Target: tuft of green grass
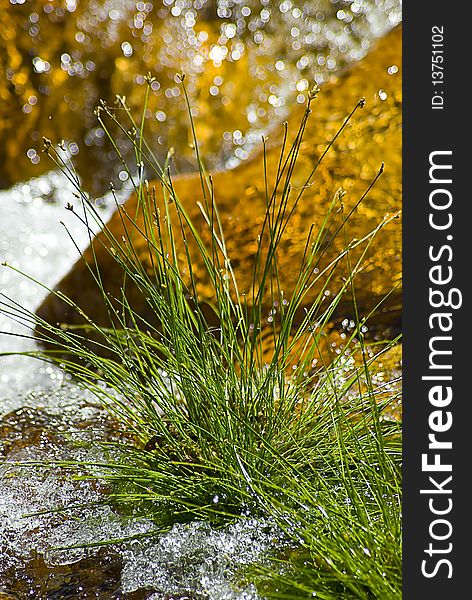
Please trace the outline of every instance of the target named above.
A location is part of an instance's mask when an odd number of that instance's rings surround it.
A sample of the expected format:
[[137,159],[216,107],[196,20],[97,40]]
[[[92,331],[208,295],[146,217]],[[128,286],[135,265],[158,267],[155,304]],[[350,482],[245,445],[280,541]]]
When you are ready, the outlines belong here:
[[[122,453],[101,464],[61,463],[73,472],[88,469],[88,477],[103,477],[111,483],[110,496],[121,510],[154,519],[157,532],[180,520],[203,519],[218,527],[229,520],[259,515],[277,523],[289,545],[263,565],[256,565],[241,577],[254,579],[263,598],[388,599],[401,598],[401,427],[383,416],[396,394],[378,400],[372,381],[378,357],[398,340],[368,345],[362,331],[369,317],[358,319],[342,352],[319,367],[312,366],[338,302],[346,293],[352,294],[355,312],[355,275],[377,232],[389,222],[385,219],[361,240],[350,240],[348,229],[350,214],[343,214],[342,223],[333,234],[334,216],[342,210],[342,191],[330,202],[321,228],[307,231],[305,250],[292,297],[285,298],[276,253],[304,189],[294,192],[291,185],[315,91],[309,95],[306,110],[292,144],[284,136],[276,173],[264,171],[267,208],[257,243],[250,302],[238,291],[238,283],[227,248],[210,175],[204,167],[191,121],[201,186],[201,209],[212,235],[206,245],[175,191],[169,164],[160,165],[147,145],[144,132],[145,113],[152,80],[149,76],[142,117],[136,122],[122,97],[119,112],[103,104],[96,114],[106,133],[109,119],[125,133],[136,154],[134,166],[123,164],[137,192],[143,227],[120,207],[126,240],[116,240],[83,190],[74,168],[61,150],[45,139],[45,150],[76,186],[84,212],[78,216],[89,230],[92,219],[99,222],[107,239],[106,249],[123,269],[122,297],[113,299],[107,294],[98,263],[89,267],[110,317],[110,327],[100,327],[85,315],[86,325],[79,328],[54,326],[5,298],[0,309],[35,329],[46,348],[25,353],[62,366],[104,403],[135,443],[123,442]],[[192,236],[214,296],[218,327],[210,326],[201,305],[192,268],[195,261],[187,243],[184,261],[176,252],[176,236]],[[327,307],[323,295],[341,261],[347,261],[350,275]],[[129,281],[141,291],[153,316],[152,324],[135,312],[126,295]],[[332,235],[344,237],[344,251],[321,272],[316,269]],[[322,281],[321,292],[300,321],[295,317],[309,289]],[[151,268],[146,270],[132,242],[134,232],[143,237]],[[278,307],[269,326],[263,319],[266,306]],[[328,146],[306,182],[310,186],[317,168],[336,138]],[[348,116],[338,136],[362,105],[361,100]],[[82,310],[59,292],[49,289],[76,310]],[[363,252],[352,264],[351,250],[362,246]],[[160,187],[149,184],[145,170],[158,180]],[[176,210],[177,222],[169,217],[171,208]],[[274,349],[267,359],[266,344]],[[360,201],[381,174],[382,168]]]

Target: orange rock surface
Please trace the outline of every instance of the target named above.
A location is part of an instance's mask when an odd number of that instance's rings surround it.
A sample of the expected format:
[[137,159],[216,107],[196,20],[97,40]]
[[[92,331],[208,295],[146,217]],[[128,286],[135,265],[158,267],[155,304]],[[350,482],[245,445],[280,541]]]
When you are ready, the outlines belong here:
[[[385,163],[385,170],[361,204],[355,210],[340,235],[324,242],[321,269],[333,261],[352,239],[362,239],[388,215],[394,215],[401,207],[401,29],[397,28],[378,42],[368,56],[324,86],[314,101],[291,182],[290,204],[304,187],[303,194],[291,218],[278,249],[278,268],[285,299],[291,299],[311,225],[315,232],[320,228],[331,202],[341,188],[346,192],[342,200],[343,211],[339,210],[330,228],[331,238],[344,217],[351,211],[378,173],[381,162]],[[228,252],[240,292],[245,294],[250,303],[253,270],[258,238],[266,209],[263,155],[261,150],[234,170],[213,173],[214,198],[219,210]],[[384,330],[388,327],[399,328],[401,313],[401,221],[395,218],[377,233],[366,253],[362,268],[354,278],[356,299],[361,317],[365,316],[390,293],[372,321]],[[106,325],[108,320],[101,293],[93,281],[83,260],[79,260],[56,288],[76,302],[97,324]],[[199,174],[173,177],[175,192],[206,243],[210,243],[211,235],[198,203],[203,202]],[[120,298],[123,275],[121,268],[108,250],[110,243],[102,232],[83,256],[92,266],[95,253],[106,291],[116,298]],[[83,323],[83,316],[51,293],[37,310],[38,315],[51,323]],[[211,307],[216,299],[202,260],[190,235],[188,239],[199,301]],[[270,192],[280,158],[282,128],[278,127],[270,135],[267,168]],[[308,177],[322,154],[360,98],[365,98],[365,106],[358,109],[325,157],[312,178]],[[342,285],[349,272],[349,262],[344,257],[330,281],[326,304]],[[153,320],[142,295],[128,283],[126,289],[129,302],[137,312]],[[151,260],[147,243],[135,228],[131,230],[132,243],[143,263],[149,265]],[[138,229],[143,229],[142,215],[137,209],[137,199],[134,194],[125,204],[126,215],[137,219]],[[289,135],[293,140],[303,115],[303,107],[298,107],[292,114],[288,124]],[[347,292],[336,312],[337,317],[353,316],[352,296]],[[118,241],[123,234],[122,215],[116,213],[107,226]],[[306,295],[300,314],[313,303],[323,284],[321,280]],[[185,273],[185,251],[182,237],[177,235],[176,242],[181,269]],[[354,265],[367,245],[361,244],[350,251],[350,266]],[[161,182],[154,181],[157,203],[164,214]],[[169,208],[174,225],[179,229],[173,202]]]

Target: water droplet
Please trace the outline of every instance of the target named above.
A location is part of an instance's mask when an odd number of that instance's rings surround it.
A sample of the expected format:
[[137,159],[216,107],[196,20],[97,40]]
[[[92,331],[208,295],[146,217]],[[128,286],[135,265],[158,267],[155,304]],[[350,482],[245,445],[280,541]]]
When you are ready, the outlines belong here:
[[133,53],[133,49],[130,43],[125,41],[121,44],[121,48],[123,53],[125,57],[130,57]]
[[378,91],[379,98],[383,101],[385,101],[386,100],[388,96],[387,92],[381,89],[381,90]]

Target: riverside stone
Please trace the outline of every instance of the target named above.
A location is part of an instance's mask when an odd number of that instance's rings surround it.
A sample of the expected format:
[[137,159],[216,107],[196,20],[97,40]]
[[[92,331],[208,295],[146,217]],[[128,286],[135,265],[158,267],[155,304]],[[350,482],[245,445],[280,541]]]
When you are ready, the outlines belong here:
[[[353,239],[361,240],[389,215],[394,215],[401,207],[401,28],[397,28],[376,44],[364,59],[326,84],[311,105],[312,113],[308,121],[291,182],[290,204],[305,185],[302,196],[288,224],[278,249],[278,271],[285,299],[290,301],[302,261],[309,230],[312,225],[316,234],[326,216],[329,205],[340,189],[345,191],[322,246],[323,256],[317,267],[321,270],[333,262]],[[235,169],[213,173],[213,189],[226,241],[227,251],[238,282],[239,293],[251,304],[253,268],[266,207],[263,156],[261,149]],[[399,330],[401,314],[401,219],[394,219],[378,231],[370,244],[363,243],[352,249],[339,263],[329,283],[325,302],[326,306],[341,287],[351,268],[365,251],[362,265],[354,279],[355,297],[360,317],[366,316],[380,304],[370,322],[384,331],[388,327]],[[109,251],[110,243],[105,232],[101,232],[79,260],[55,288],[70,298],[98,325],[109,325],[109,317],[100,291],[94,282],[88,268],[96,259],[105,289],[111,298],[120,299],[123,282],[122,269]],[[204,203],[199,174],[174,176],[172,182],[176,194],[207,246],[211,248],[211,234],[198,203]],[[147,242],[140,233],[145,227],[135,194],[124,205],[125,213],[118,211],[107,224],[118,244],[125,234],[123,223],[129,218],[137,221],[137,227],[127,227],[135,251],[147,269],[151,268],[151,256]],[[214,291],[195,242],[187,230],[188,247],[192,258],[197,295],[205,310],[210,325],[218,321],[213,311]],[[81,312],[73,309],[54,294],[49,294],[36,313],[50,323],[80,324],[85,321]],[[280,126],[271,133],[266,159],[270,192],[275,179],[283,134]],[[143,296],[128,280],[125,295],[136,312],[152,322],[153,317]],[[365,98],[365,107],[359,108],[319,165],[313,178],[307,178],[322,154],[360,98]],[[355,313],[351,289],[341,300],[333,317],[353,317]],[[322,289],[325,281],[321,280],[310,288],[300,308],[299,323]],[[293,139],[303,116],[304,107],[296,107],[288,122],[289,139]],[[185,277],[186,259],[183,237],[177,235],[175,240],[179,264]],[[165,212],[161,182],[152,180],[149,185],[156,190],[156,201],[162,216]],[[384,172],[359,206],[353,209],[378,173],[381,163],[385,163]],[[176,231],[181,231],[174,203],[170,203],[167,209]],[[333,235],[352,209],[353,214],[337,236]],[[263,318],[268,319],[272,307],[268,297]]]

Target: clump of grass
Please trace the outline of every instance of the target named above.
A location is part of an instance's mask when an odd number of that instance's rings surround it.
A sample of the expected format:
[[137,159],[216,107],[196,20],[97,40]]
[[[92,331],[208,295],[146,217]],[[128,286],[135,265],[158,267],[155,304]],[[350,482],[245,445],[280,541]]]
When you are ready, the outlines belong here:
[[[210,175],[206,172],[194,138],[201,188],[200,207],[210,231],[210,244],[205,244],[177,194],[168,164],[160,165],[144,140],[145,100],[142,119],[137,123],[121,98],[119,111],[102,104],[97,116],[106,133],[109,118],[126,134],[135,151],[136,165],[125,167],[137,193],[143,227],[119,205],[126,239],[117,241],[81,188],[79,179],[64,153],[45,140],[45,149],[76,186],[84,212],[77,215],[88,229],[91,220],[99,221],[107,241],[104,247],[122,267],[123,281],[121,298],[109,298],[98,263],[89,266],[110,317],[110,327],[99,326],[84,314],[85,325],[81,328],[54,326],[10,301],[3,302],[3,310],[33,327],[47,348],[26,354],[61,365],[101,399],[136,443],[126,447],[126,460],[113,459],[107,464],[64,464],[70,469],[87,467],[114,484],[110,496],[125,510],[154,519],[158,531],[177,521],[202,518],[217,526],[231,519],[260,515],[277,523],[293,548],[252,573],[265,597],[374,598],[400,598],[400,425],[382,419],[383,412],[393,397],[377,402],[371,374],[375,360],[390,344],[377,344],[377,356],[371,356],[362,332],[367,319],[359,319],[342,353],[317,369],[312,363],[338,302],[349,291],[355,301],[355,275],[377,232],[389,222],[387,218],[361,240],[349,240],[348,225],[351,213],[342,215],[342,224],[333,231],[334,218],[342,209],[342,193],[336,194],[318,231],[310,228],[292,297],[285,298],[277,264],[278,247],[304,190],[293,191],[291,183],[311,106],[317,92],[312,93],[292,144],[284,137],[276,173],[265,172],[266,212],[258,239],[250,298],[241,294],[226,244]],[[205,275],[213,291],[218,327],[210,326],[198,295],[192,267],[195,260],[188,243],[183,258],[176,251],[177,235],[192,240],[205,266]],[[347,261],[349,275],[328,306],[322,299],[340,261]],[[153,316],[152,323],[136,312],[126,297],[129,281],[141,291]],[[326,267],[317,269],[332,236],[345,236],[345,250]],[[299,323],[295,316],[309,289],[322,281],[321,292]],[[146,269],[132,242],[136,232],[143,238],[151,267]],[[361,257],[351,264],[352,248],[362,248]],[[82,310],[59,292],[49,289],[76,310]],[[347,118],[340,133],[363,104],[361,100]],[[160,185],[151,185],[143,173],[151,172]],[[274,307],[268,324],[263,316],[266,306]],[[354,352],[359,359],[347,370],[346,363]],[[274,351],[268,360],[265,348],[269,342]],[[305,183],[310,186],[320,160]]]

